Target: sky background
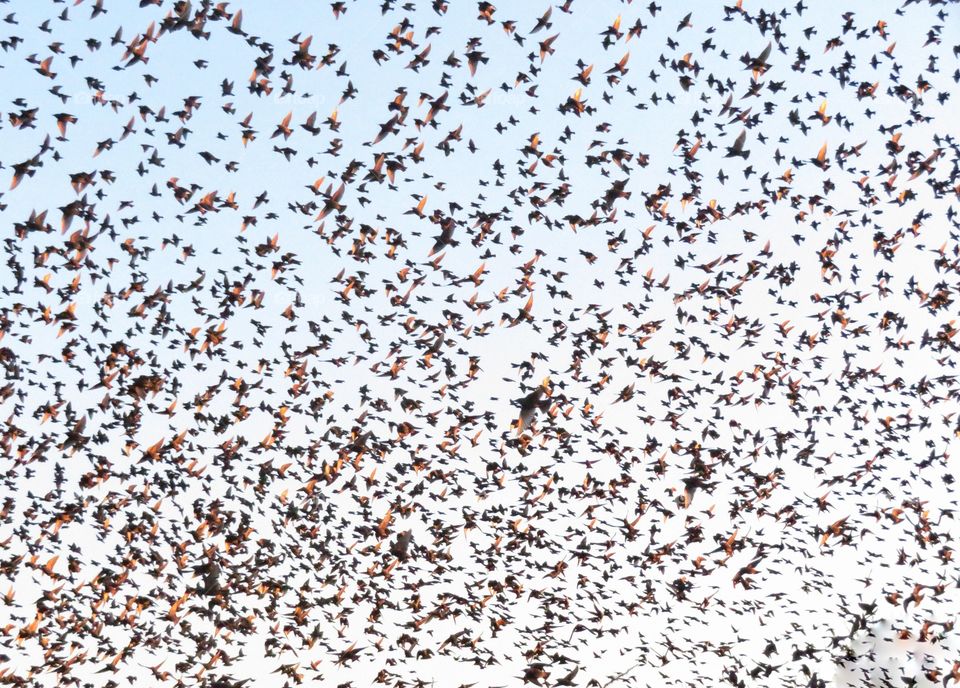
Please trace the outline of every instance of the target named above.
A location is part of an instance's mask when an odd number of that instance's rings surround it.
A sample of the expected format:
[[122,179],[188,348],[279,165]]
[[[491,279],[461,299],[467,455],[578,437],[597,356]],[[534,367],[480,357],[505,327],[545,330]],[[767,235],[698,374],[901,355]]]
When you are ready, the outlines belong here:
[[[665,3],[655,16],[638,3],[575,1],[570,15],[554,7],[549,30],[529,32],[550,3],[500,3],[492,26],[477,19],[477,2],[452,2],[442,17],[425,1],[382,12],[379,3],[353,2],[337,20],[326,2],[230,3],[246,32],[274,46],[269,95],[246,90],[260,49],[211,20],[201,41],[184,30],[162,34],[146,48],[147,63],[126,66],[123,47],[171,9],[105,0],[106,13],[90,19],[90,3],[11,2],[0,35],[24,39],[2,59],[7,117],[0,134],[5,172],[34,155],[48,136],[55,155],[0,198],[9,270],[0,277],[8,329],[2,341],[22,365],[1,414],[24,432],[7,447],[5,559],[36,554],[41,562],[73,552],[80,569],[59,580],[26,565],[4,574],[14,591],[5,667],[44,686],[57,683],[37,642],[15,640],[43,592],[58,588],[69,608],[93,609],[97,596],[88,582],[131,546],[175,562],[172,543],[182,543],[188,565],[154,577],[147,565],[130,570],[131,588],[157,602],[134,624],[106,625],[102,637],[66,630],[81,679],[103,686],[101,670],[139,627],[157,642],[138,645],[109,678],[147,680],[158,663],[188,685],[223,674],[281,687],[280,665],[298,665],[310,681],[369,683],[381,669],[436,685],[518,685],[531,649],[542,643],[554,682],[578,665],[577,684],[604,683],[628,668],[638,685],[718,684],[731,666],[755,685],[806,685],[811,672],[836,685],[880,682],[885,662],[922,683],[924,670],[949,671],[958,649],[953,634],[915,645],[923,620],[952,621],[956,608],[956,566],[913,537],[912,522],[873,516],[917,499],[946,542],[953,534],[949,456],[957,447],[952,353],[918,345],[957,314],[925,308],[917,293],[956,292],[956,275],[937,274],[933,260],[957,247],[948,198],[935,195],[929,179],[954,182],[952,98],[959,25],[938,6],[878,2],[853,5],[856,30],[843,33],[845,6],[743,3],[752,21],[718,3]],[[276,620],[263,597],[237,595],[231,604],[257,619],[251,636],[215,633],[199,599],[186,601],[191,629],[217,638],[201,651],[165,610],[198,580],[190,571],[212,546],[238,569],[285,582]],[[456,595],[476,602],[511,574],[525,592],[495,594],[479,616],[433,620],[421,635],[433,658],[407,658],[396,644],[413,612],[387,607],[371,622],[377,594],[401,603],[418,584],[424,610]],[[35,258],[85,226],[78,217],[62,232],[62,209],[85,194],[97,207],[90,235],[109,222],[80,271],[63,267],[70,254]],[[390,531],[411,530],[421,553],[385,578],[364,573],[391,560],[371,530],[393,502],[411,506]],[[528,450],[517,446],[515,401],[549,375],[562,415],[533,427]],[[227,551],[222,536],[196,533],[197,519],[217,500],[249,518],[257,538],[240,552]],[[325,488],[319,505],[299,492],[356,429],[369,434],[370,453]],[[716,464],[713,489],[679,505],[691,441],[727,452],[733,461]],[[283,628],[302,586],[322,598],[344,590],[346,609],[314,608],[308,623],[323,639],[311,647]],[[876,645],[878,654],[853,667],[838,666],[833,636],[846,637],[859,604],[880,604],[871,629],[846,641],[858,652]],[[333,239],[338,218],[296,208],[319,197],[306,187],[335,190],[354,159],[358,171],[343,193],[344,235]],[[931,176],[885,173],[892,133],[901,133],[899,161],[946,150]],[[424,194],[426,215],[438,209],[456,219],[456,245],[430,256],[439,227],[409,212]],[[138,352],[143,362],[104,388],[104,361],[116,341]],[[379,64],[370,56],[406,16],[417,44]],[[308,34],[318,58],[337,45],[333,64],[308,70],[282,63]],[[557,110],[577,89],[578,59],[596,66],[580,97],[597,111],[577,116]],[[760,97],[749,96],[752,73],[738,60],[774,42]],[[543,530],[538,543],[490,558],[493,542],[525,526]],[[317,414],[290,393],[292,368],[306,361],[311,399],[331,395]],[[399,133],[374,142],[400,87],[410,111]],[[916,583],[948,589],[918,608],[883,601],[893,590],[908,596]],[[380,153],[406,164],[393,183],[362,180]],[[163,390],[137,403],[124,391],[137,375],[164,375]],[[249,276],[242,294],[262,293],[262,307],[224,311],[226,292]],[[658,548],[682,541],[693,523],[703,527],[703,542],[685,543],[658,564],[636,564]],[[570,618],[545,629],[544,606],[531,591],[568,601]],[[423,556],[441,527],[454,528],[443,571]],[[160,537],[131,544],[121,531],[151,511]],[[225,323],[226,340],[210,357],[188,333]],[[48,518],[77,495],[85,515],[52,534]],[[767,555],[751,590],[730,583],[762,545]],[[96,441],[76,452],[62,445],[67,431],[82,416]],[[821,545],[817,530],[846,517],[853,543]],[[919,105],[887,91],[921,76],[933,84]],[[718,560],[732,533],[744,544],[708,575],[696,575],[693,559]],[[188,212],[209,192],[236,199],[238,210]],[[258,492],[241,482],[266,464],[289,465]],[[801,200],[734,212],[780,186]],[[16,225],[45,210],[53,230],[17,238]],[[349,253],[364,224],[377,231],[368,262]],[[632,480],[603,497],[575,491],[588,475],[597,487],[629,475]],[[619,15],[623,34],[637,19],[648,26],[637,38],[601,42]],[[215,458],[225,442],[245,443],[232,473]],[[488,59],[471,76],[463,53],[474,36]],[[444,90],[450,107],[433,126],[416,126]],[[686,92],[675,64],[687,54],[700,67]],[[447,442],[458,412],[488,416]],[[760,10],[780,15],[783,38],[757,28]],[[674,600],[666,586],[683,575],[695,583],[686,601]],[[34,70],[55,41],[63,44],[48,79]],[[597,204],[616,179],[630,195],[605,209]],[[58,335],[60,322],[43,322],[72,304],[75,329]],[[36,126],[19,129],[8,114],[38,107]],[[663,213],[644,204],[662,183],[671,187]],[[447,477],[435,481],[409,469],[419,456]],[[80,482],[100,462],[113,474],[90,488]],[[603,74],[629,52],[628,71],[617,84]],[[750,158],[723,157],[742,130]],[[79,171],[101,176],[80,194],[69,183]],[[532,203],[566,182],[564,205]],[[351,277],[362,281],[370,295],[338,297]],[[899,232],[895,254],[877,252],[876,238]],[[745,674],[764,662],[783,667],[765,681]],[[902,331],[880,330],[884,312],[905,316]],[[363,659],[343,668],[335,657],[354,643]],[[479,213],[500,215],[477,247]],[[522,151],[535,134],[553,165]],[[482,108],[460,102],[467,87],[488,94]],[[691,230],[713,199],[722,217]],[[132,589],[91,614],[118,614]],[[832,164],[825,172],[809,163],[825,143]],[[847,54],[853,62],[847,87],[833,76]],[[236,417],[235,380],[253,386]],[[857,100],[858,83],[880,83],[875,99]],[[603,223],[573,228],[568,218],[596,213]],[[277,277],[271,265],[286,253],[299,261]],[[417,72],[406,66],[429,43],[429,63]],[[476,648],[442,645],[463,629]],[[554,52],[541,61],[537,43],[555,33]],[[243,146],[241,121],[249,115],[257,138]],[[289,112],[293,136],[269,138]],[[187,203],[177,202],[170,184],[197,190]],[[60,141],[54,114],[76,116]],[[585,538],[593,557],[584,564],[571,555]],[[403,420],[419,431],[405,443],[395,438]],[[842,163],[835,153],[863,143],[859,156]],[[510,324],[532,295],[531,321]],[[810,55],[803,71],[792,69],[798,46]],[[177,114],[191,96],[200,103],[187,120]],[[440,332],[443,344],[429,363],[422,357]],[[228,668],[209,659],[217,649],[235,658]],[[761,269],[730,294],[752,260]],[[392,256],[385,243],[393,232],[406,241]],[[490,309],[475,313],[465,305],[475,293]],[[277,251],[260,256],[255,249],[276,235]],[[790,654],[809,645],[819,654],[797,662]],[[383,374],[399,359],[407,362],[397,380]],[[769,496],[753,478],[776,474]],[[623,525],[639,517],[636,539],[625,538]],[[615,149],[633,154],[621,167],[609,159]],[[671,380],[651,374],[647,362],[662,363]],[[56,402],[60,415],[43,423],[43,407]],[[500,28],[514,19],[523,46]],[[315,111],[320,134],[299,127]],[[141,461],[159,441],[164,460]],[[306,521],[320,526],[311,539],[296,528]],[[569,565],[560,577],[546,575],[558,559]],[[436,146],[462,126],[448,153]],[[489,474],[490,463],[501,463],[502,487]],[[283,95],[284,71],[292,75],[295,93]],[[881,372],[851,381],[845,369]],[[799,403],[786,397],[788,382],[798,383]],[[931,26],[939,26],[939,44],[925,45]],[[617,395],[629,384],[637,395],[626,404]],[[423,278],[405,302],[390,301]],[[811,119],[824,101],[829,123]],[[780,382],[763,397],[764,375]],[[529,281],[518,269],[536,258]],[[336,110],[338,129],[320,124]],[[494,634],[490,619],[512,619]],[[722,269],[700,267],[730,255]],[[59,465],[67,492],[53,485]],[[466,279],[482,266],[482,285]],[[187,431],[181,449],[166,444]],[[807,131],[789,123],[794,109]],[[777,283],[778,265],[793,281]],[[743,404],[720,403],[729,391]],[[357,97],[340,102],[349,83]]]

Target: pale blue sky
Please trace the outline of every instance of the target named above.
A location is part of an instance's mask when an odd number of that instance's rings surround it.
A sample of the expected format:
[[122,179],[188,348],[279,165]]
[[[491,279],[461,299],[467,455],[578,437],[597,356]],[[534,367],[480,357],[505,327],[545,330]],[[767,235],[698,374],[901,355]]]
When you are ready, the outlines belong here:
[[[725,23],[723,3],[667,3],[654,18],[642,3],[577,0],[569,16],[554,6],[551,29],[526,35],[551,2],[499,3],[495,19],[513,19],[526,44],[477,19],[477,2],[453,2],[442,18],[425,2],[381,16],[379,3],[353,2],[337,21],[327,3],[242,1],[243,29],[274,45],[272,94],[255,98],[246,88],[258,50],[211,21],[209,41],[177,31],[147,46],[148,63],[117,70],[124,48],[109,42],[119,25],[126,44],[170,9],[106,0],[107,13],[89,21],[89,2],[69,7],[70,22],[55,19],[67,5],[23,0],[7,4],[18,24],[0,24],[0,35],[25,39],[1,61],[7,113],[39,107],[34,129],[0,128],[5,173],[35,153],[63,111],[77,116],[42,167],[0,198],[6,230],[45,208],[56,231],[15,242],[28,281],[2,303],[36,308],[2,340],[28,367],[22,409],[13,397],[0,406],[32,439],[68,430],[62,418],[38,423],[52,385],[107,441],[66,458],[53,448],[31,477],[18,465],[4,488],[18,505],[0,540],[25,522],[26,493],[47,494],[58,463],[74,486],[102,454],[120,471],[138,464],[146,448],[189,430],[182,462],[147,463],[147,475],[124,481],[114,477],[87,491],[90,512],[133,487],[168,495],[156,510],[161,536],[185,542],[191,567],[223,537],[194,536],[193,500],[238,502],[215,459],[225,441],[247,440],[237,472],[256,478],[260,463],[294,464],[257,498],[250,517],[257,534],[287,553],[270,573],[290,585],[358,598],[338,622],[313,608],[324,641],[309,649],[290,634],[288,648],[266,657],[263,639],[285,641],[254,596],[237,602],[262,621],[252,638],[219,639],[218,649],[238,657],[228,673],[265,686],[284,686],[279,664],[298,664],[309,680],[368,685],[381,668],[437,685],[516,685],[533,645],[570,659],[553,667],[549,685],[579,665],[578,686],[631,668],[638,685],[716,685],[735,663],[746,673],[760,662],[786,666],[764,685],[804,685],[792,646],[830,647],[830,636],[847,634],[857,601],[881,603],[884,622],[916,630],[925,618],[954,618],[956,567],[871,512],[925,499],[933,521],[956,502],[939,463],[923,482],[910,476],[914,461],[958,448],[942,418],[956,412],[956,397],[915,404],[889,382],[899,377],[909,386],[953,371],[923,348],[890,349],[886,336],[918,342],[949,319],[923,309],[909,284],[934,294],[933,249],[957,241],[946,220],[948,203],[903,169],[890,181],[885,126],[901,125],[901,160],[934,152],[934,136],[955,135],[953,99],[938,105],[935,95],[952,87],[958,24],[930,7],[882,2],[855,5],[857,32],[842,33],[844,7],[815,1],[797,18],[792,4],[744,3],[746,11],[782,11],[788,54],[773,51],[761,98],[748,95],[751,76],[738,57],[759,54],[773,37],[738,19]],[[331,429],[362,428],[386,442],[404,419],[420,430],[406,446],[364,458],[356,474],[367,507],[334,482],[324,500],[337,519],[320,525],[345,571],[288,548],[304,540],[281,515],[317,469],[304,456],[331,461]],[[59,209],[77,198],[69,174],[109,170],[117,177],[84,191],[118,235],[97,239],[90,259],[111,274],[95,281],[81,270],[80,289],[61,303],[57,295],[78,273],[35,263],[34,254],[62,244]],[[431,622],[420,641],[440,656],[414,661],[395,645],[413,612],[385,609],[377,625],[385,646],[374,652],[364,585],[379,585],[398,604],[418,580],[425,610],[447,594],[481,600],[509,571],[525,591],[494,596],[477,621],[464,616]],[[179,676],[189,684],[211,654],[168,642],[179,634],[161,594],[183,595],[197,580],[172,566],[161,578],[133,571],[139,593],[160,600],[148,627],[162,634],[158,649],[138,648],[112,679],[151,680],[148,666],[191,659]],[[132,436],[97,405],[123,388],[96,388],[106,347],[118,340],[137,350],[145,362],[136,374],[162,371],[179,382],[152,398]],[[388,543],[360,530],[396,499],[419,508],[395,523],[427,547],[434,518],[461,530],[447,552],[459,570],[447,575],[421,558],[399,566],[389,579],[366,577],[368,566],[382,566]],[[141,517],[142,510],[116,514],[110,530],[91,517],[65,526],[53,542],[40,522],[25,523],[44,559],[75,544],[84,565],[76,581],[90,580],[122,539],[119,522]],[[569,402],[570,418],[556,420],[570,437],[539,427],[526,457],[509,445],[515,400],[545,375]],[[351,159],[360,164],[342,199],[353,224],[331,249],[313,212],[299,212],[317,178],[336,189]],[[675,502],[689,469],[690,442],[727,451],[735,460],[716,466],[716,490],[697,494],[687,510]],[[512,519],[522,517],[550,542],[521,556],[512,550],[489,572],[482,561]],[[212,417],[231,412],[235,379],[251,384],[248,416],[216,431],[186,406],[223,376],[228,380],[203,411]],[[289,391],[292,354],[322,341],[332,346],[308,358],[313,397],[334,395],[316,418]],[[18,602],[4,609],[15,629],[29,622],[33,599],[52,582],[23,567],[12,580]],[[227,322],[227,362],[185,353],[186,332]],[[439,229],[410,213],[424,193],[426,214],[440,208],[460,222],[437,270],[428,255]],[[221,271],[263,292],[263,310],[244,308],[222,319]],[[171,330],[161,337],[129,309],[170,283]],[[910,104],[887,94],[896,64],[901,82],[915,88],[918,75],[935,84],[921,106],[929,121],[909,125]],[[588,344],[608,309],[609,341],[574,370],[574,338],[550,343],[556,319]],[[561,621],[549,632],[533,589],[564,597],[595,634]],[[629,180],[607,223],[572,230],[564,216],[590,217],[598,198],[618,179]],[[419,45],[378,66],[371,56],[405,15]],[[718,114],[729,94],[739,112],[765,113],[747,131],[748,160],[722,156],[745,126]],[[910,227],[920,209],[931,213],[917,236],[906,232],[893,262],[874,252],[875,233]],[[892,589],[908,595],[917,581],[950,589],[917,611],[882,601]],[[761,176],[803,198],[737,216],[734,207],[760,198]],[[380,152],[407,158],[394,190],[363,178]],[[576,90],[577,60],[596,66],[581,97],[598,111],[578,118],[557,110]],[[677,241],[676,221],[689,222],[713,198],[727,217],[703,227],[693,243]],[[320,58],[336,43],[335,64],[308,71],[287,64],[297,33]],[[399,86],[411,111],[399,134],[372,145]],[[498,663],[482,668],[469,663],[471,649],[439,653],[444,639],[461,629]],[[845,518],[861,539],[856,548],[820,544],[813,531]],[[660,567],[633,562],[685,538],[690,517],[703,526],[703,542],[685,544]],[[826,175],[808,162],[825,143],[829,154],[863,143],[852,173],[834,159]],[[415,453],[452,478],[409,494]],[[238,211],[187,215],[193,202],[210,192],[235,195]],[[375,397],[421,402],[422,411],[378,413],[360,398],[364,384]],[[47,305],[55,313],[74,302],[78,330],[62,335],[38,318]],[[747,544],[709,576],[695,576],[693,560],[715,561],[734,532]],[[10,670],[21,674],[43,662],[34,642],[8,648]],[[491,419],[444,446],[454,408]],[[769,550],[751,590],[730,584],[761,543]],[[364,223],[377,231],[371,262],[355,262],[347,251]],[[933,427],[884,435],[879,418],[928,416]],[[639,18],[649,29],[604,49],[601,35],[620,14],[624,33]],[[957,649],[952,635],[933,648],[924,667],[948,671]],[[717,297],[703,285],[732,287],[755,260],[764,278],[745,282],[736,300]],[[492,229],[502,240],[472,246],[478,212],[502,214]],[[839,685],[844,676],[826,650],[801,663]],[[567,201],[542,209],[557,227],[538,219],[530,195],[544,197],[567,181]],[[764,379],[796,382],[806,410],[796,414],[780,385],[764,399]],[[687,93],[670,64],[689,52],[701,70]],[[261,447],[282,404],[291,408],[282,446]],[[660,184],[670,184],[669,223],[643,206]],[[340,272],[362,280],[372,295],[338,301]],[[428,368],[419,361],[435,334],[423,325],[444,327],[449,342]],[[158,481],[183,475],[192,460],[207,472],[172,495]],[[588,474],[598,488],[630,476],[616,496],[574,493]],[[836,384],[846,367],[882,370],[883,380]],[[414,126],[445,89],[450,96],[435,128]],[[489,60],[470,76],[463,52],[473,36]],[[26,57],[48,57],[53,40],[64,43],[47,80]],[[674,602],[666,586],[683,575],[696,583],[687,603]],[[881,332],[876,326],[885,310],[907,315],[905,332]],[[671,383],[624,365],[628,356],[664,366]],[[590,158],[615,149],[631,152],[630,172]],[[856,181],[867,176],[879,200],[866,219]],[[507,467],[504,488],[490,491],[484,467],[502,460]],[[536,133],[540,151],[564,156],[551,166],[520,153]],[[830,76],[848,50],[856,59],[847,88]],[[504,523],[463,530],[468,513],[502,514]],[[115,299],[107,331],[93,329],[108,286]],[[684,152],[700,137],[695,180],[683,178]],[[570,550],[586,537],[598,569],[576,563]],[[277,281],[268,266],[288,251],[300,262]],[[59,354],[70,337],[79,338],[77,369],[66,367]],[[482,109],[459,102],[467,84],[489,95]],[[920,679],[903,643],[885,655]],[[334,657],[355,642],[363,659],[343,670]],[[534,323],[507,327],[532,293]],[[106,656],[76,670],[99,686]],[[879,453],[877,476],[824,485],[854,475]],[[190,204],[179,205],[167,183],[198,188]],[[779,470],[776,489],[764,496],[752,478]],[[604,73],[629,52],[626,76],[610,85]],[[131,270],[122,241],[152,252]],[[539,41],[556,34],[553,54],[527,62]],[[796,268],[792,284],[777,284],[770,274],[777,264]],[[886,566],[901,548],[919,557],[916,566]],[[257,138],[243,147],[239,122],[250,113]],[[856,99],[860,81],[881,83],[875,100]],[[407,242],[391,260],[384,245],[391,229]],[[92,77],[117,108],[90,103]],[[428,43],[430,63],[417,73],[405,67]],[[848,294],[845,328],[830,319],[843,293]],[[836,278],[821,270],[823,251],[835,247]],[[127,627],[103,630],[117,648],[130,641]],[[166,110],[166,122],[140,119],[139,106]],[[74,640],[93,657],[104,641],[85,635]],[[279,252],[260,258],[254,249],[276,234]],[[176,113],[192,95],[201,107],[182,123]],[[480,361],[476,380],[460,387],[471,355]],[[660,600],[629,611],[643,596],[648,579]],[[313,111],[323,132],[314,138],[300,127]],[[289,111],[293,136],[269,138]],[[397,381],[382,375],[400,356],[408,361]],[[776,433],[791,433],[787,456],[775,454]],[[810,55],[804,72],[792,70],[798,44]],[[500,613],[514,620],[494,637],[489,622]],[[541,252],[530,285],[518,268]],[[477,314],[463,305],[475,293],[491,310]],[[923,46],[934,23],[942,24],[941,45]],[[283,70],[293,75],[294,96],[281,96]],[[181,125],[189,130],[180,149],[166,141]],[[733,389],[745,403],[726,407],[717,398]],[[797,344],[803,331],[821,334],[816,348]],[[460,126],[449,156],[435,146]],[[622,525],[639,517],[637,538],[626,541]],[[14,536],[7,556],[26,552],[30,544]],[[196,630],[213,630],[195,610],[187,615]],[[406,305],[390,303],[422,276]],[[614,440],[626,457],[617,461],[601,447]],[[616,401],[629,383],[637,388],[631,404]],[[569,566],[558,578],[544,575],[559,559]],[[918,198],[900,207],[893,200],[907,188]],[[182,291],[200,272],[206,275],[200,291]],[[810,119],[825,100],[829,124]],[[39,671],[33,681],[54,686],[57,676]],[[947,179],[950,154],[939,162],[935,176]],[[692,27],[675,32],[679,19],[692,10]],[[113,138],[113,148],[93,157],[98,142]],[[801,450],[833,462],[795,460]],[[484,264],[482,285],[464,279]],[[339,130],[320,124],[336,109]],[[700,266],[734,255],[713,273]],[[234,82],[233,96],[221,96],[222,79]],[[814,500],[827,493],[830,506],[821,514]],[[937,54],[939,73],[927,72],[929,54]],[[90,36],[102,41],[96,53],[82,45]],[[242,217],[257,217],[240,241]],[[666,469],[660,477],[651,469],[663,453]],[[336,227],[332,214],[322,222],[327,237]],[[357,98],[339,103],[349,81]],[[408,158],[422,141],[424,163]],[[636,271],[618,278],[626,256]],[[136,132],[118,141],[131,116]],[[553,475],[552,492],[532,501]],[[810,131],[790,125],[791,109]],[[274,146],[297,149],[289,162]],[[376,465],[380,483],[363,484]],[[870,29],[886,20],[887,37]],[[293,303],[296,322],[280,314]],[[273,328],[257,335],[255,319]],[[534,80],[516,87],[519,71]],[[52,34],[36,28],[50,17]]]

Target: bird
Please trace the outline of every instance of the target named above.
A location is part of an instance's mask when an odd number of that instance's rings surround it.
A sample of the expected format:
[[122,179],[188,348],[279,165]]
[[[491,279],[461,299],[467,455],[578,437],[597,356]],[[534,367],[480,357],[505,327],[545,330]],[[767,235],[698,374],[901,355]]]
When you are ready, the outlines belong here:
[[529,424],[537,411],[545,412],[549,408],[551,403],[549,397],[551,393],[550,380],[548,376],[536,388],[521,399],[519,403],[520,413],[516,421],[516,425],[518,432],[523,431]]

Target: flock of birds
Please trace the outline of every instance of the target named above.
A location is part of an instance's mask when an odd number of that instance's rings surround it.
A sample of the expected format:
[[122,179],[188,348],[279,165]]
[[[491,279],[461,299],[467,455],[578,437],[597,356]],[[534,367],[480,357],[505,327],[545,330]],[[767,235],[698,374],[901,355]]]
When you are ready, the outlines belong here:
[[956,85],[960,79],[960,10],[951,2],[680,2],[415,0],[411,1],[3,0],[0,4],[2,239],[0,379],[0,684],[16,686],[415,686],[960,686],[956,471],[960,442],[960,229]]

